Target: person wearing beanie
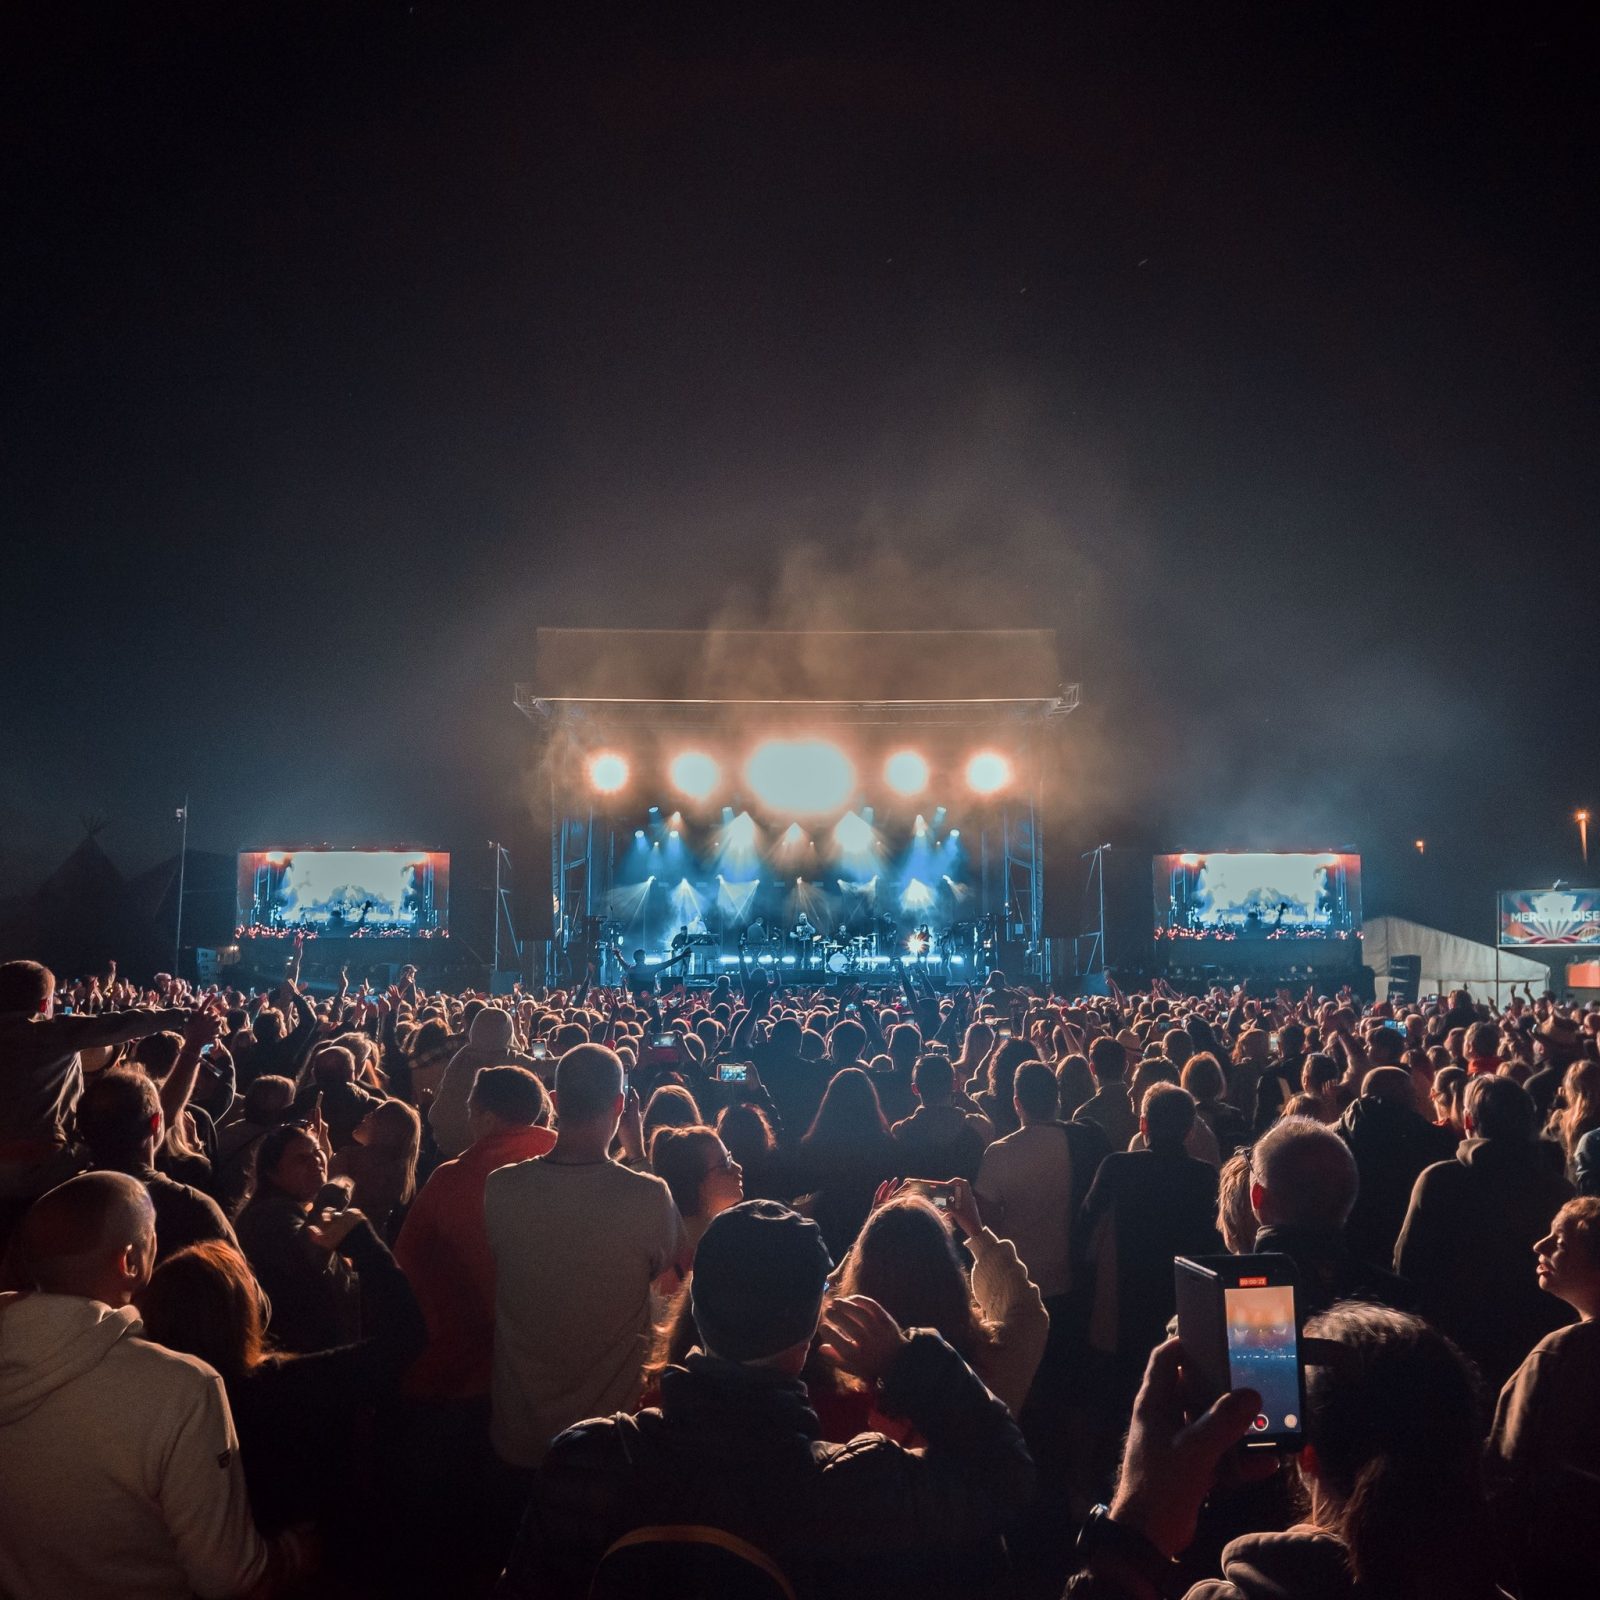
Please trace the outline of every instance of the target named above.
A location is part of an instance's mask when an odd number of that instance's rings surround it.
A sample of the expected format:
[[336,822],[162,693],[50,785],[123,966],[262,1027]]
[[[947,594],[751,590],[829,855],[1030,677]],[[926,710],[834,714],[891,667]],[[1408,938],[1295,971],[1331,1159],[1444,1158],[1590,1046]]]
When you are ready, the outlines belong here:
[[[700,1345],[661,1378],[660,1406],[582,1423],[556,1438],[539,1474],[496,1600],[586,1595],[600,1557],[623,1535],[642,1528],[690,1526],[745,1542],[805,1596],[971,1594],[991,1585],[1004,1559],[1001,1537],[1030,1501],[1034,1466],[1008,1410],[936,1332],[902,1330],[878,1303],[861,1295],[836,1299],[821,1316],[831,1261],[818,1226],[777,1202],[754,1200],[732,1207],[709,1224],[696,1255],[689,1300]],[[801,1373],[820,1326],[822,1341],[842,1370],[876,1389],[878,1411],[905,1419],[928,1444],[912,1450],[874,1433],[843,1444],[822,1443]]]

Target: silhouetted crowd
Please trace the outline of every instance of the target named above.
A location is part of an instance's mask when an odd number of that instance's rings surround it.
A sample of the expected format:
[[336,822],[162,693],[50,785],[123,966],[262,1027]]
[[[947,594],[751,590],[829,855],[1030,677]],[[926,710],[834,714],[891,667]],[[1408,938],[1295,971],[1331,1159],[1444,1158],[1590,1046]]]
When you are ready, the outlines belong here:
[[[1600,1012],[1526,992],[1499,1008],[1461,991],[1410,1005],[1243,989],[1062,998],[1005,980],[942,994],[913,973],[885,988],[788,989],[753,971],[698,989],[435,994],[409,968],[385,991],[240,990],[98,974],[64,985],[36,962],[8,962],[0,970],[0,1588],[6,1600],[401,1596],[1015,1596],[1288,1600],[1579,1600],[1600,1588]],[[1174,1257],[1262,1254],[1292,1261],[1305,1359],[1303,1449],[1246,1452],[1260,1396],[1206,1392],[1174,1329]]]

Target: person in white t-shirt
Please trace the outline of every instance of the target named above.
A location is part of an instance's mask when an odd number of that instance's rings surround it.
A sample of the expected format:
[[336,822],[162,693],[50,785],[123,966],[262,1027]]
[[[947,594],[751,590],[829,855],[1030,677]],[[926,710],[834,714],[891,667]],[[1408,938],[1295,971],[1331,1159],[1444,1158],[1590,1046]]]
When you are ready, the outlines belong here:
[[19,1227],[13,1257],[29,1291],[0,1296],[0,1592],[10,1600],[112,1597],[122,1600],[225,1600],[271,1584],[301,1555],[297,1540],[264,1543],[253,1521],[230,1411],[221,1379],[211,1366],[139,1338],[142,1325],[130,1302],[148,1281],[155,1253],[154,1210],[143,1184],[123,1174],[100,1172],[74,1178],[37,1200]]
[[632,1407],[637,1400],[651,1330],[651,1283],[677,1256],[684,1240],[681,1219],[665,1182],[616,1163],[608,1153],[624,1109],[623,1067],[615,1051],[587,1043],[563,1053],[556,1068],[557,1142],[546,1155],[492,1172],[485,1187],[485,1223],[497,1273],[490,1437],[499,1456],[513,1467],[536,1467],[556,1434],[581,1420]]
[[1000,1237],[1009,1239],[1047,1303],[1070,1289],[1070,1256],[1073,1209],[1073,1167],[1070,1141],[1057,1120],[1058,1086],[1052,1069],[1035,1061],[1019,1067],[1013,1086],[1014,1107],[1022,1125],[1017,1131],[989,1145],[982,1156],[976,1186],[983,1222]]

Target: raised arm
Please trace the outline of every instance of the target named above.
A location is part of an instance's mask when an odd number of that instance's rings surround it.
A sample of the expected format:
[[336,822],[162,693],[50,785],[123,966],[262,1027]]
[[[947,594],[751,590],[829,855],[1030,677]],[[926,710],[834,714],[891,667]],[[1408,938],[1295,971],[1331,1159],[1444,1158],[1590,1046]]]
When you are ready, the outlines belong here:
[[182,1047],[170,1073],[159,1089],[164,1125],[170,1130],[177,1127],[194,1089],[204,1049],[218,1040],[223,1020],[219,1001],[186,1015]]
[[52,1046],[59,1045],[62,1053],[117,1044],[139,1039],[165,1029],[183,1029],[190,1014],[180,1009],[105,1012],[96,1016],[60,1016],[38,1021],[33,1026],[45,1031]]

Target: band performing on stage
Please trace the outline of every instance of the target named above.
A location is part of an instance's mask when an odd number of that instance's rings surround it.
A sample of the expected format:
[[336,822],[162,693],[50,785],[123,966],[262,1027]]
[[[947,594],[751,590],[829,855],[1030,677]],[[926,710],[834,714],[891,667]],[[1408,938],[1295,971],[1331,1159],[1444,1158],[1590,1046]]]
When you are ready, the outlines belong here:
[[682,979],[711,979],[739,966],[781,969],[784,978],[824,980],[847,977],[870,983],[875,975],[892,976],[896,963],[959,981],[998,965],[1006,923],[999,914],[955,922],[938,929],[925,922],[909,925],[884,915],[867,915],[823,935],[803,913],[789,929],[761,920],[715,932],[708,929],[704,918],[680,925],[663,948],[628,948],[626,928],[617,921],[601,921],[587,941],[576,928],[570,943],[574,952],[589,952],[599,982],[658,988]]

